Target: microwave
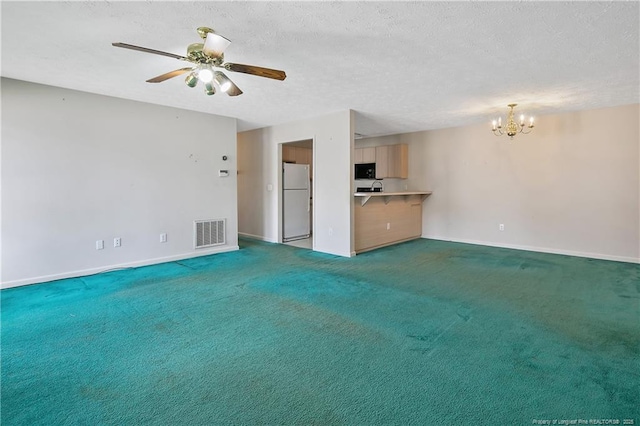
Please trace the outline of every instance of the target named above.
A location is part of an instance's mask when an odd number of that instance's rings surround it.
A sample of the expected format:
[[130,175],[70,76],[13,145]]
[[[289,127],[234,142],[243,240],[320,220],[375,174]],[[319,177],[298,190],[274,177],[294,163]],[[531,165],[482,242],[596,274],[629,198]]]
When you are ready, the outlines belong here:
[[354,175],[355,179],[376,179],[376,163],[364,163],[362,164],[355,164],[355,171]]

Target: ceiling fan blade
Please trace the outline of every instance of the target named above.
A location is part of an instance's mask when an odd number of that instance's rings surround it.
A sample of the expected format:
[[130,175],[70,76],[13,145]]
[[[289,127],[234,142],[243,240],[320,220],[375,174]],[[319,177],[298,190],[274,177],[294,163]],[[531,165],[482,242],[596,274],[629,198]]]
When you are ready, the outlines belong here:
[[224,68],[230,71],[244,73],[273,79],[282,80],[286,79],[286,75],[284,71],[272,69],[249,65],[240,64],[232,63],[224,63]]
[[170,53],[160,51],[143,47],[132,45],[131,44],[116,42],[118,43],[112,43],[113,46],[118,47],[150,53],[165,56],[170,57],[181,60],[187,60],[186,57]]
[[215,77],[219,85],[221,90],[225,92],[230,96],[237,96],[243,94],[242,90],[237,87],[225,74],[219,71],[215,71]]
[[193,68],[191,67],[187,67],[169,72],[150,79],[145,82],[152,83],[157,83],[162,82],[169,79],[185,73],[193,70]]
[[206,55],[212,58],[217,58],[221,57],[224,51],[231,43],[231,41],[213,32],[207,32],[206,37],[202,51]]

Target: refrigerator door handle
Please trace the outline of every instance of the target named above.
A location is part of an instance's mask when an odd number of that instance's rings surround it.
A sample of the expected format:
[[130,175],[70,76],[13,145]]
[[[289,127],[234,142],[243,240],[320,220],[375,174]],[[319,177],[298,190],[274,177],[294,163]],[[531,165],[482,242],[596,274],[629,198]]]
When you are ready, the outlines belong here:
[[307,175],[306,179],[307,189],[308,194],[307,197],[307,212],[310,212],[311,194],[311,185],[309,173],[309,165],[305,166],[306,175]]

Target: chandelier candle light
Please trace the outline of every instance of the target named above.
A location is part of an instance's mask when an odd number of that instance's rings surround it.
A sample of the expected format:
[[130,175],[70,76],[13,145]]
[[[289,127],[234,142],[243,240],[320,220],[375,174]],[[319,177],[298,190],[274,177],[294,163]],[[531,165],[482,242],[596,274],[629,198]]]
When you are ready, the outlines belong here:
[[[530,117],[528,125],[525,125],[525,116],[521,114],[519,125],[514,119],[514,108],[518,104],[509,104],[508,106],[510,109],[508,114],[506,126],[502,127],[502,120],[500,116],[497,121],[495,120],[492,121],[492,131],[497,137],[506,134],[512,139],[518,133],[529,134],[534,126],[534,118]],[[524,132],[525,126],[528,130]]]

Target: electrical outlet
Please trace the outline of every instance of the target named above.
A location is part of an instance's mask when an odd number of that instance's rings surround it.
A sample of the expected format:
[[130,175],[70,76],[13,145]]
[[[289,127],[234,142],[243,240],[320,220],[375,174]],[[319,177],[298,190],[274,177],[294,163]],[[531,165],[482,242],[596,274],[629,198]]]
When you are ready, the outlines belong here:
[[121,238],[117,237],[115,237],[113,243],[114,243],[114,247],[120,247],[121,245]]
[[96,243],[96,250],[100,250],[104,249],[104,240],[97,240]]
[[388,230],[390,230],[390,223],[387,223],[386,228]]
[[504,231],[505,229],[505,228],[504,224],[499,224],[499,231]]
[[165,233],[161,233],[160,236],[160,242],[162,243],[167,242],[167,234]]
[[333,235],[333,228],[330,227],[328,231],[330,237],[331,236]]

